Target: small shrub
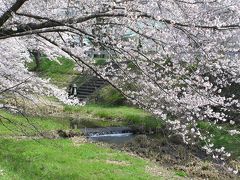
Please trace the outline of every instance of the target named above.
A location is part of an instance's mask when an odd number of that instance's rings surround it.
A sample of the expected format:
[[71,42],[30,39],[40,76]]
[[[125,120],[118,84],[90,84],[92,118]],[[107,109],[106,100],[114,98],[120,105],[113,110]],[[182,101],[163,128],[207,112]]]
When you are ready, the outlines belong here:
[[95,65],[98,66],[102,66],[106,65],[107,62],[105,58],[95,58]]
[[100,103],[108,105],[120,105],[124,104],[125,98],[121,93],[111,86],[106,86],[100,90],[98,96],[98,100],[96,100]]
[[186,172],[182,171],[178,171],[174,174],[181,177],[187,177],[188,176]]

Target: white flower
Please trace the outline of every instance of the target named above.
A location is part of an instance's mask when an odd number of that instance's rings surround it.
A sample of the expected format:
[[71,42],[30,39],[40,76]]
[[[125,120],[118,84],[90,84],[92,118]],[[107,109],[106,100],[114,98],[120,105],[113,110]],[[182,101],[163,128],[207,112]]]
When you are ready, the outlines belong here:
[[233,136],[234,135],[239,135],[240,133],[240,131],[234,130],[229,130],[229,132],[228,130],[229,134]]
[[225,147],[221,147],[221,149],[219,150],[224,151]]
[[13,32],[14,31],[17,31],[18,30],[17,27],[12,27]]
[[209,144],[209,147],[213,147],[215,145],[213,144]]
[[238,172],[238,170],[233,170],[232,172],[235,174],[239,173]]
[[228,171],[232,172],[233,170],[234,169],[230,167],[229,166]]
[[228,153],[228,152],[224,154],[228,157],[232,156],[231,155],[231,153]]
[[166,120],[167,116],[166,114],[161,114],[161,118],[164,120]]
[[191,133],[194,133],[195,131],[195,129],[193,128],[191,128]]
[[230,119],[230,124],[233,125],[235,124],[235,121],[231,120]]

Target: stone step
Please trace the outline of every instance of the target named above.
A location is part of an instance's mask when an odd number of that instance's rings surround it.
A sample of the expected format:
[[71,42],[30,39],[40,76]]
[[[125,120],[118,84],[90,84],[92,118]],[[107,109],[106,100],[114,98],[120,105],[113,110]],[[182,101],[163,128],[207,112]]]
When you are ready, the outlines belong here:
[[84,83],[79,87],[77,89],[77,96],[81,102],[82,101],[85,100],[90,96],[97,90],[103,86],[105,83],[106,85],[106,81],[98,77],[92,77],[92,78],[88,80],[88,81]]
[[89,85],[85,85],[81,87],[92,89],[90,88],[96,89],[100,87],[101,86],[103,85],[97,85],[87,84]]
[[91,93],[95,91],[95,88],[89,89],[91,88],[84,88],[82,87],[78,89],[77,92],[87,92]]
[[81,91],[77,91],[77,94],[80,95],[87,95],[87,96],[92,94],[94,92],[87,92]]

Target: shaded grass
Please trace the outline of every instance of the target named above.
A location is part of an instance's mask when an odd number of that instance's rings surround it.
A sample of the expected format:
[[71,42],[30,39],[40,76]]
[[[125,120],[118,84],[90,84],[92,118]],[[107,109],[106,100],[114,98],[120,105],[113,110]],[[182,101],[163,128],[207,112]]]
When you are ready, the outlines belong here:
[[217,126],[211,123],[205,122],[199,122],[198,125],[199,128],[203,130],[207,130],[209,132],[214,135],[212,138],[213,143],[217,149],[218,148],[225,147],[227,151],[231,153],[232,154],[234,158],[236,158],[240,159],[240,135],[235,135],[231,136],[228,132],[229,129],[235,129],[240,130],[240,127],[236,126],[230,126],[225,124],[219,125],[223,127],[222,128],[221,130],[217,128]]
[[[74,70],[75,64],[73,61],[63,57],[57,58],[58,62],[56,61],[50,60],[47,58],[42,56],[39,69],[38,68],[37,72],[40,77],[46,78],[50,78],[52,83],[60,87],[67,87],[70,82],[77,76],[79,76],[79,74],[78,72]],[[36,65],[35,61],[30,62],[32,63],[27,64],[29,71],[34,70],[34,69]]]
[[[69,140],[41,140],[37,142],[27,140],[21,141],[2,139],[0,139],[1,148],[0,155],[0,167],[3,166],[5,171],[4,179],[15,179],[23,179],[27,180],[34,179],[69,179],[73,180],[78,179],[132,179],[161,179],[161,177],[155,177],[145,171],[145,167],[151,163],[148,161],[128,155],[122,152],[106,148],[100,147],[94,144],[83,144],[75,148]],[[169,171],[163,170],[165,176],[174,176],[174,173]],[[110,162],[124,162],[121,164]]]
[[97,66],[102,66],[106,65],[107,61],[106,58],[94,58],[95,64]]
[[150,114],[140,109],[134,107],[122,106],[111,106],[97,105],[91,104],[93,105],[79,106],[67,106],[69,105],[64,106],[64,111],[70,113],[90,114],[95,117],[102,118],[106,119],[110,123],[112,123],[112,120],[119,121],[117,122],[122,122],[122,125],[140,125],[145,127],[154,128],[161,127],[163,123],[161,119],[157,119]]
[[69,122],[63,119],[58,119],[50,117],[49,118],[45,117],[44,118],[38,117],[25,117],[21,115],[18,115],[14,114],[1,110],[0,111],[0,135],[17,135],[15,134],[21,135],[25,135],[23,134],[29,135],[38,133],[40,131],[54,130],[61,129],[68,129],[69,127]]
[[74,125],[77,125],[78,128],[94,128],[111,127],[117,127],[126,125],[124,123],[120,121],[108,120],[96,118],[89,117],[91,118],[86,117],[82,118],[83,117],[75,119],[72,120]]
[[110,85],[107,85],[105,86],[98,91],[97,92],[95,96],[98,97],[94,99],[97,99],[97,104],[103,104],[112,106],[115,105],[123,105],[125,101],[126,103],[126,98],[116,89]]
[[177,171],[174,173],[178,176],[183,177],[187,177],[188,175],[186,172],[182,171]]

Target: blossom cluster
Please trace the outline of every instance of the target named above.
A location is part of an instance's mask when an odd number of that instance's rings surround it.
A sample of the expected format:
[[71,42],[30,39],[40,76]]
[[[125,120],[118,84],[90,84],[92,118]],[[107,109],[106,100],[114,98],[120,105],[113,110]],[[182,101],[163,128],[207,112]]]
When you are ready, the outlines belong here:
[[[51,85],[45,80],[41,79],[28,71],[23,63],[30,60],[28,49],[39,49],[50,57],[61,55],[68,56],[78,63],[87,67],[99,76],[104,78],[117,88],[133,103],[166,121],[169,130],[182,136],[184,142],[188,144],[196,144],[199,140],[205,142],[204,149],[214,157],[223,160],[230,156],[223,148],[217,149],[211,141],[212,136],[210,132],[203,131],[198,125],[203,121],[216,125],[221,129],[221,124],[229,124],[228,134],[235,136],[239,134],[234,125],[239,122],[240,97],[238,88],[240,87],[240,26],[240,0],[219,0],[215,1],[209,0],[200,1],[196,0],[150,0],[146,1],[142,0],[129,1],[123,0],[73,0],[69,1],[59,0],[40,1],[32,0],[24,3],[0,28],[0,50],[1,54],[0,69],[0,91],[13,87],[17,91],[27,94],[33,92],[52,94],[67,102],[67,97],[65,92]],[[89,51],[94,52],[107,52],[106,65],[97,67],[93,59],[87,55]],[[0,0],[0,18],[17,0],[6,2]],[[27,82],[16,85],[23,80]],[[85,43],[86,39],[90,43]]]

